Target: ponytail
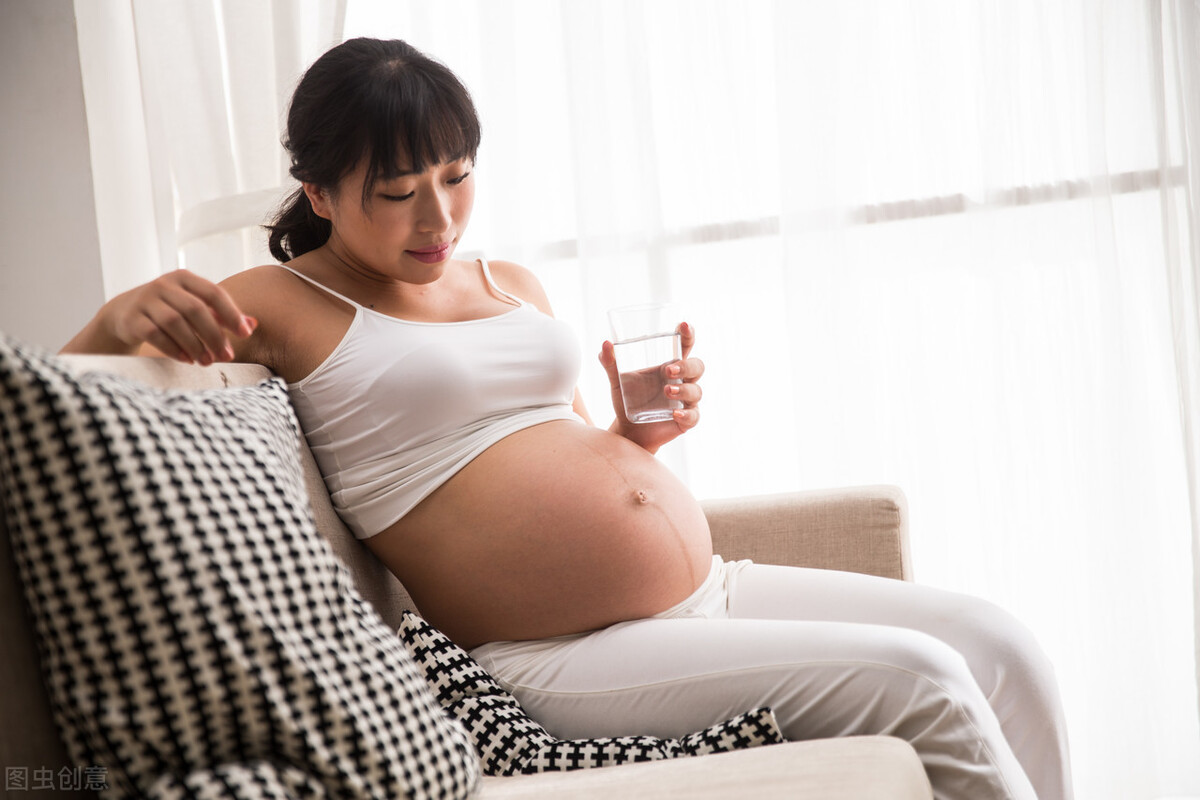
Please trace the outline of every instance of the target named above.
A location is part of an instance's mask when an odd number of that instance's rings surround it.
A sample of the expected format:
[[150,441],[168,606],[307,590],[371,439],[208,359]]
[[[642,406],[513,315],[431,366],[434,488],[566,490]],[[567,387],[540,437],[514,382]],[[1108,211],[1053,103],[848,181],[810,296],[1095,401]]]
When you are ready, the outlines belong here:
[[274,221],[264,226],[269,232],[268,242],[271,255],[282,263],[323,246],[330,238],[332,227],[330,221],[319,216],[315,213],[307,196],[301,186],[284,201]]

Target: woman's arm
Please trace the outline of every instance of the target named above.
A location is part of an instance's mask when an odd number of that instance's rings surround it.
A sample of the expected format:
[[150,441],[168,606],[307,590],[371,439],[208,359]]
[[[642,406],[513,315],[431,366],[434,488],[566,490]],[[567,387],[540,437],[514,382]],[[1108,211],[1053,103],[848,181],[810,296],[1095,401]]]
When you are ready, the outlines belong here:
[[234,356],[230,335],[245,338],[258,326],[256,320],[243,314],[227,292],[219,286],[186,270],[178,269],[110,299],[86,326],[61,349],[63,353],[121,354],[160,354],[188,363],[210,364],[219,361],[232,361]]

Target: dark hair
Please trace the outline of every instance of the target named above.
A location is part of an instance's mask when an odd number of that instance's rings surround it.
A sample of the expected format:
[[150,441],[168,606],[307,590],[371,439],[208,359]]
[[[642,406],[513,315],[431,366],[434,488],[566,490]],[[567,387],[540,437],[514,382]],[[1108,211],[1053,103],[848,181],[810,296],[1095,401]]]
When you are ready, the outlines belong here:
[[[402,41],[359,38],[346,41],[323,54],[303,75],[292,97],[283,144],[291,156],[291,176],[330,190],[365,157],[367,164],[362,201],[365,206],[377,180],[393,177],[402,169],[421,172],[431,166],[464,158],[475,159],[481,136],[481,127],[469,92],[449,69]],[[301,187],[285,200],[273,223],[268,224],[270,253],[281,262],[323,246],[332,231],[328,220],[318,217]]]

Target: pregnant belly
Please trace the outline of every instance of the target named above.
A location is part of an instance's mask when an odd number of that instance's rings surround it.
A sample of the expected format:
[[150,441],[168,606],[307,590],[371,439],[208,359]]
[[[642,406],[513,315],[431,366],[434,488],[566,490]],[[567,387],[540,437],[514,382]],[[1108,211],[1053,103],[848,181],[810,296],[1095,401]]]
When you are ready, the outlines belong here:
[[704,513],[684,485],[652,455],[622,437],[574,421],[555,421],[517,432],[492,446],[395,525],[365,542],[403,582],[424,616],[462,646],[473,647],[488,641],[542,638],[588,630],[658,613],[685,599],[706,578],[713,550]]

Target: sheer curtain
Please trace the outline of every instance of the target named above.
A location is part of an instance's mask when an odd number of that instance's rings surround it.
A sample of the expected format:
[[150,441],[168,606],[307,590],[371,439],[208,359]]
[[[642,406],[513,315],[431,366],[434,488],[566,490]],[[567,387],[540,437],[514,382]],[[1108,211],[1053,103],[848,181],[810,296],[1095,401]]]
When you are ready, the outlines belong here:
[[[1079,798],[1155,798],[1200,792],[1196,630],[1200,541],[1200,339],[1198,333],[1200,154],[1200,12],[1190,0],[934,0],[809,3],[761,0],[585,3],[562,0],[161,4],[131,0],[159,230],[175,260],[214,278],[267,259],[257,226],[287,185],[278,139],[287,93],[302,68],[330,42],[356,35],[403,37],[449,64],[473,90],[484,124],[475,219],[461,250],[524,262],[542,278],[559,314],[577,326],[589,359],[607,334],[604,311],[615,304],[670,297],[687,307],[706,365],[704,423],[662,455],[702,498],[865,483],[895,483],[910,496],[916,580],[993,598],[1029,623],[1053,658],[1066,696]],[[587,368],[580,384],[598,422],[610,415],[603,374]]]
[[1165,257],[1174,340],[1185,455],[1188,468],[1193,547],[1195,616],[1197,635],[1195,640],[1197,672],[1200,676],[1200,69],[1196,68],[1200,52],[1200,5],[1179,0],[1152,9],[1152,22],[1167,35],[1152,40],[1156,65],[1163,65],[1156,75],[1156,111],[1168,121],[1160,135],[1159,157],[1164,169],[1173,161],[1187,164],[1181,191],[1164,193],[1162,209]]
[[106,294],[113,295],[180,265],[216,280],[271,258],[259,227],[291,189],[287,158],[279,145],[287,104],[295,84],[309,63],[340,39],[345,10],[345,0],[204,0],[164,3],[157,0],[76,0],[75,6],[94,173]]

